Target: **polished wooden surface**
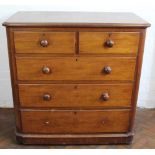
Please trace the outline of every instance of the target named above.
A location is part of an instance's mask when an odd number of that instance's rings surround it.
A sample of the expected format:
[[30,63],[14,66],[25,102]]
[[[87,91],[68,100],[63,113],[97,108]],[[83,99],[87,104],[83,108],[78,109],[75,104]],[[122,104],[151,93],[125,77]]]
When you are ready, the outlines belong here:
[[132,13],[128,13],[108,12],[38,12],[34,11],[36,12],[19,12],[14,15],[7,20],[7,21],[3,23],[3,25],[8,26],[42,26],[47,27],[45,26],[66,27],[146,27],[150,26],[150,24],[141,18],[136,15]]
[[14,121],[14,113],[12,109],[0,109],[0,120],[1,124],[0,129],[0,146],[1,150],[3,148],[8,149],[6,148],[18,149],[22,148],[29,149],[35,148],[37,149],[41,148],[44,149],[48,148],[53,149],[154,149],[155,147],[155,134],[154,130],[155,126],[155,109],[139,109],[137,110],[135,126],[135,135],[133,141],[133,143],[129,145],[82,145],[23,145],[17,144],[16,140],[15,139],[14,130],[15,126]]
[[75,32],[40,32],[35,32],[15,31],[14,33],[15,47],[16,53],[75,53]]
[[[31,133],[38,134],[42,133],[57,134],[76,134],[80,133],[84,134],[103,133],[115,133],[128,132],[129,128],[129,120],[130,110],[76,110],[51,110],[53,111],[47,110],[36,111],[34,110],[22,110],[21,112],[22,124],[22,132],[27,134]],[[31,124],[30,126],[30,122],[34,122]]]
[[[79,13],[71,13],[62,13],[36,12],[26,13],[22,12],[17,14],[3,24],[7,29],[9,55],[11,74],[16,121],[16,137],[19,142],[25,144],[121,144],[119,143],[131,144],[133,137],[133,127],[140,76],[143,53],[146,27],[150,25],[133,14],[112,13]],[[53,92],[57,93],[59,89],[61,94],[65,89],[65,105],[63,100],[56,98],[55,105],[60,101],[63,106],[53,107],[47,106],[41,108],[42,101],[51,104],[54,98]],[[39,96],[39,100],[28,101],[26,97],[28,93],[22,94],[21,86],[29,86],[29,93]],[[90,100],[97,97],[105,103],[111,103],[111,107],[105,106],[106,107],[99,106],[99,102],[93,107]],[[87,84],[96,86],[96,94],[91,94],[93,91],[91,87],[84,87],[76,94],[79,84],[83,86]],[[88,106],[76,106],[83,101],[77,102],[78,97],[81,99],[83,95],[87,102],[82,102]],[[62,89],[56,87],[51,91],[47,87],[53,84],[53,86],[64,85],[69,85]],[[106,89],[111,91],[101,92],[99,96],[100,88],[96,85],[106,85]],[[31,17],[41,14],[38,23],[37,19],[31,21]],[[72,23],[68,22],[75,16],[79,18],[75,24],[72,19]],[[22,106],[21,101],[26,104],[30,102],[30,107]],[[119,103],[121,95],[126,102]],[[40,86],[40,88],[35,88],[30,90],[30,86]],[[36,89],[44,90],[41,95]],[[85,36],[81,43],[81,33]],[[117,83],[119,90],[113,87]],[[46,91],[41,85],[47,86]],[[33,107],[35,103],[40,106]],[[98,133],[92,133],[92,129]],[[59,98],[63,98],[60,93]],[[89,93],[93,97],[89,98]],[[114,100],[118,100],[116,105]],[[70,105],[76,103],[74,107]],[[58,19],[59,14],[62,18]],[[131,86],[125,88],[125,85]],[[48,20],[49,16],[52,21]],[[85,22],[81,22],[86,18]],[[28,124],[32,122],[31,126]],[[82,45],[84,48],[81,50]],[[57,20],[52,19],[53,17]]]
[[[136,58],[132,57],[81,57],[47,57],[43,56],[45,57],[18,57],[16,58],[17,70],[17,76],[18,80],[82,80],[84,81],[89,80],[87,81],[94,80],[108,80],[106,81],[115,80],[126,80],[133,81],[134,79],[135,68]],[[47,74],[43,74],[41,69],[45,66],[50,67],[51,73]],[[105,73],[103,68],[107,66],[110,66],[112,70],[113,71],[109,74]]]
[[[72,107],[79,108],[104,108],[109,107],[113,108],[124,107],[130,107],[131,105],[131,99],[132,89],[133,85],[131,84],[21,84],[17,87],[19,87],[19,98],[21,107],[40,107],[51,108],[53,107],[60,108],[64,107],[69,108],[74,108]],[[105,93],[107,93],[109,98],[105,101]],[[48,99],[44,100],[44,95],[46,95]],[[50,97],[47,96],[50,95]]]
[[[132,54],[136,55],[138,51],[139,35],[139,33],[133,32],[111,32],[80,32],[79,35],[79,51],[82,55],[82,53],[97,54],[105,54],[103,53],[110,54]],[[111,41],[112,45],[108,44],[108,42],[110,39]]]

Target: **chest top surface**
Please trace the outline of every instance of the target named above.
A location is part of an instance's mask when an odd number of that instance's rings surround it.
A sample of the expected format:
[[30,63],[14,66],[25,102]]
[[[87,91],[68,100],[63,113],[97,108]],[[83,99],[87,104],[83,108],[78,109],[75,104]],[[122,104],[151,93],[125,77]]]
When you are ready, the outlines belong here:
[[51,27],[98,27],[141,27],[145,28],[150,26],[150,24],[146,21],[139,17],[133,13],[129,13],[109,12],[63,12],[38,12],[34,11],[36,12],[18,12],[12,16],[2,24],[5,26],[33,26],[38,27],[42,26]]

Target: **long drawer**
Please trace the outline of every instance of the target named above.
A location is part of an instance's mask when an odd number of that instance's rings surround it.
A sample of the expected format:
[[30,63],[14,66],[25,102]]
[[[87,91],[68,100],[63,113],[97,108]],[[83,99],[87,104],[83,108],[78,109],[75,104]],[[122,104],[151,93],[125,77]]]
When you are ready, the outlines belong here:
[[108,80],[106,81],[115,80],[130,80],[132,81],[134,77],[135,65],[136,58],[132,57],[18,57],[16,58],[17,72],[17,79],[20,80]]
[[14,34],[15,49],[16,53],[58,53],[75,53],[75,32],[40,32],[22,31],[15,31]]
[[47,111],[42,111],[44,110],[36,111],[30,111],[26,110],[21,112],[22,124],[22,129],[24,133],[48,133],[52,134],[57,133],[61,133],[65,134],[66,133],[70,134],[75,133],[108,133],[115,132],[113,133],[127,132],[129,127],[129,122],[130,110],[109,110],[105,111],[99,110],[91,110],[93,111],[81,110],[77,111],[71,110],[57,111],[59,110]]
[[132,84],[21,84],[17,87],[19,87],[19,93],[20,103],[22,107],[48,107],[46,108],[55,107],[59,107],[57,108],[66,107],[81,107],[79,108],[86,107],[130,107],[131,105]]
[[139,38],[140,34],[137,32],[80,32],[79,37],[79,45],[80,53],[99,54],[132,54],[136,55],[138,51]]

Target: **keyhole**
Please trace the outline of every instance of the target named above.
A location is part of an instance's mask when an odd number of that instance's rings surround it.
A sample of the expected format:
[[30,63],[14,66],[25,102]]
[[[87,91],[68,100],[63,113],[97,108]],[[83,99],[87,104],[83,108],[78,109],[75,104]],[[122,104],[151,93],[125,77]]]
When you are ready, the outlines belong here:
[[78,61],[77,57],[76,60],[77,61]]
[[75,116],[77,113],[76,111],[73,112]]
[[112,36],[112,33],[110,33],[108,34],[109,38]]
[[76,85],[75,84],[74,89],[77,89],[79,87]]

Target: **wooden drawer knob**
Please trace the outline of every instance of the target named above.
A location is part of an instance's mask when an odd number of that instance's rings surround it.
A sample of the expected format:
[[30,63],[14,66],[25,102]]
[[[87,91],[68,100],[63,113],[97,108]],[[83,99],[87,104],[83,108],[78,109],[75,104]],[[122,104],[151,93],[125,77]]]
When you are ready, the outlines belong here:
[[109,99],[110,98],[108,93],[104,93],[101,95],[101,99],[104,101],[108,101]]
[[42,47],[47,47],[48,45],[48,41],[46,40],[42,40],[41,39],[40,44]]
[[45,74],[50,74],[51,73],[51,69],[49,67],[45,66],[42,68],[42,72]]
[[113,41],[109,39],[109,41],[108,39],[105,43],[105,46],[109,48],[112,48],[114,44],[114,41]]
[[105,66],[103,70],[103,71],[105,74],[109,74],[113,71],[112,70],[110,66]]
[[50,101],[51,99],[51,95],[49,94],[44,94],[43,96],[43,100],[46,101]]

